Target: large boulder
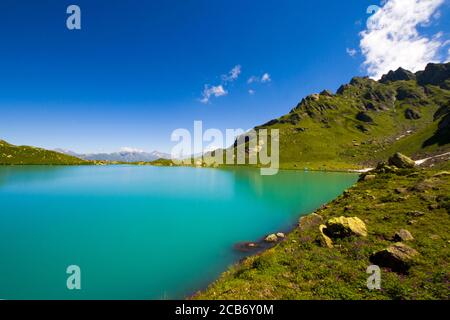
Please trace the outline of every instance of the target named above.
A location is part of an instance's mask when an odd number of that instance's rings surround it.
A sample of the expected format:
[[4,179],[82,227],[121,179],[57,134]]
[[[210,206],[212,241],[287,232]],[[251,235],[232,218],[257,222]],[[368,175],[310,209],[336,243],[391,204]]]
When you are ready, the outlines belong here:
[[284,239],[286,236],[284,233],[280,232],[279,232],[276,234],[277,238]]
[[410,241],[414,240],[414,238],[410,232],[408,230],[404,229],[401,229],[397,232],[396,232],[393,239],[398,242],[403,241]]
[[397,167],[398,168],[414,168],[415,166],[415,161],[408,157],[398,152],[391,157],[390,157],[388,161],[389,165],[392,165]]
[[396,272],[406,273],[414,262],[414,258],[419,254],[416,250],[402,243],[398,242],[389,247],[380,251],[373,253],[370,258],[371,262],[381,267],[386,267],[391,269]]
[[299,229],[302,231],[310,230],[320,225],[323,221],[323,217],[315,213],[311,214],[300,218],[299,223]]
[[278,238],[276,234],[272,234],[268,235],[265,239],[266,242],[272,243],[277,242]]
[[332,238],[342,238],[350,236],[360,236],[364,237],[367,236],[367,231],[365,223],[357,217],[347,217],[341,216],[341,217],[329,219],[326,224],[326,229],[324,229],[325,234]]

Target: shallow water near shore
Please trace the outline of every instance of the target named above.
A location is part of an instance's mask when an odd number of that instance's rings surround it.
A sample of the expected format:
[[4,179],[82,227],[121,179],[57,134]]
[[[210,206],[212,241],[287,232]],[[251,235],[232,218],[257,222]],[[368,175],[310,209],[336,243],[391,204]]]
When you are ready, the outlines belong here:
[[[290,229],[301,215],[307,214],[336,197],[358,180],[356,174],[315,172],[281,171],[276,176],[261,176],[258,169],[203,169],[176,167],[125,166],[17,166],[13,167],[0,167],[0,299],[168,299],[183,298],[208,285],[232,264],[246,255],[232,248],[238,242],[259,240],[266,234]],[[81,290],[68,290],[66,284],[68,276],[66,267],[77,264],[81,270]]]

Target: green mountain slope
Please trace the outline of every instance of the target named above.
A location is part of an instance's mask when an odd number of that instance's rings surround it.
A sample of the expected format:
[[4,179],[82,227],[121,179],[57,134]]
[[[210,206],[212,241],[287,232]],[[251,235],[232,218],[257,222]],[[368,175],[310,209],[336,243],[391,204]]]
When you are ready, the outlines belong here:
[[368,167],[396,152],[401,152],[413,157],[417,157],[449,151],[450,137],[450,63],[446,64],[429,64],[424,71],[413,73],[401,68],[390,72],[379,81],[356,77],[348,84],[341,86],[335,95],[326,90],[318,94],[313,94],[305,98],[287,114],[277,119],[272,120],[255,129],[280,129],[280,163],[282,168],[341,169]]
[[27,146],[16,146],[8,143],[0,139],[0,165],[70,165],[91,164],[91,162],[79,159],[75,157],[44,149]]

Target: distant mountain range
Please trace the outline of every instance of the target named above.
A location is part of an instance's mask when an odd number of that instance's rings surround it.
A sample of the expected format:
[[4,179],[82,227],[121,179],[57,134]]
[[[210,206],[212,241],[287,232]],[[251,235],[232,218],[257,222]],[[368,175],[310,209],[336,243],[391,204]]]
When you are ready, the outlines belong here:
[[150,153],[142,151],[122,151],[111,153],[82,154],[77,153],[69,150],[61,149],[55,149],[54,151],[64,154],[79,158],[84,160],[95,161],[93,160],[102,161],[133,162],[148,162],[160,159],[170,159],[172,155],[156,151],[150,152]]

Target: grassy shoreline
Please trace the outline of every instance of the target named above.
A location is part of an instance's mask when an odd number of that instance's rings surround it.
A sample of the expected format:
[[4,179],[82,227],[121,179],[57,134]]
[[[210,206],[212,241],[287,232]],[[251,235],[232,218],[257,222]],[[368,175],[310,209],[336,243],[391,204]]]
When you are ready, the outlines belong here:
[[[359,217],[366,223],[369,234],[366,238],[351,237],[337,240],[333,248],[326,247],[323,243],[318,226],[308,229],[294,228],[285,239],[274,247],[248,257],[231,267],[206,289],[188,298],[193,299],[372,299],[448,299],[450,292],[448,285],[450,277],[450,241],[448,237],[450,192],[450,164],[448,161],[432,169],[405,170],[399,173],[377,174],[375,179],[359,182],[339,197],[315,212],[326,220],[338,216]],[[393,236],[399,229],[409,229],[415,240],[406,243],[419,252],[419,256],[407,274],[399,274],[387,268],[382,268],[382,290],[367,290],[366,283],[367,277],[366,268],[371,265],[370,256],[376,251],[393,244]],[[413,212],[420,212],[420,216],[415,217]]]

